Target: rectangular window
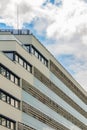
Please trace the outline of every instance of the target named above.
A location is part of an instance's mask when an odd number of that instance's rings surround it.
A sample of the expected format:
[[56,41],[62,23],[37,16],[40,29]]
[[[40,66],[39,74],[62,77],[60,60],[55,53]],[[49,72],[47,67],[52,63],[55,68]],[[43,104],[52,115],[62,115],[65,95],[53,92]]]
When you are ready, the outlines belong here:
[[15,126],[15,125],[12,121],[11,123],[11,130],[14,130]]
[[7,96],[7,98],[6,102],[9,104],[11,104],[11,101],[9,96]]
[[6,126],[6,119],[4,118],[2,118],[2,125],[5,126]]
[[13,106],[18,109],[20,109],[20,101],[18,100],[6,93],[1,90],[0,91],[0,99],[5,102],[12,105]]
[[18,78],[15,77],[15,84],[19,85],[19,81]]
[[19,60],[19,64],[23,66],[23,61],[20,57]]
[[27,63],[27,69],[30,73],[30,67]]
[[12,60],[14,60],[13,57],[14,53],[12,52],[5,52],[6,56]]
[[46,59],[44,63],[46,65],[47,64],[46,61]]
[[10,78],[10,72],[8,71],[6,71],[6,76],[9,80]]
[[6,70],[2,67],[0,67],[0,73],[4,76],[6,76]]
[[19,108],[19,101],[15,101],[15,106],[18,110]]
[[6,101],[6,96],[2,91],[1,94],[1,100]]
[[11,121],[7,120],[6,125],[7,128],[10,128],[10,122]]
[[26,45],[26,47],[29,53],[30,48],[31,47]]
[[15,102],[13,98],[11,98],[11,105],[14,106],[15,106]]
[[[48,62],[46,58],[36,49],[32,44],[31,47],[31,53],[35,55],[44,65],[48,67]],[[46,63],[45,61],[46,59]]]
[[19,58],[18,55],[15,55],[15,59],[18,63],[19,62]]
[[42,62],[44,65],[44,58],[42,58]]
[[27,65],[25,61],[24,63],[24,69],[25,67],[25,70]]
[[33,47],[31,50],[32,55],[33,54],[35,54],[35,51]]
[[40,60],[40,56],[41,57],[39,53],[38,59]]
[[35,55],[38,59],[38,55],[39,55],[37,51],[35,51]]
[[11,71],[10,73],[10,70],[9,70],[4,67],[2,66],[4,65],[0,65],[0,74],[1,74],[6,77],[6,78],[10,80],[16,84],[19,85],[19,79],[16,75],[15,77],[15,73],[14,75]]
[[14,75],[12,73],[10,76],[10,79],[13,83],[14,81]]
[[44,64],[48,67],[48,62],[49,61],[45,60]]
[[0,116],[0,125],[1,125],[8,128],[8,129],[15,130],[15,121],[12,121],[12,120],[5,117],[1,115]]

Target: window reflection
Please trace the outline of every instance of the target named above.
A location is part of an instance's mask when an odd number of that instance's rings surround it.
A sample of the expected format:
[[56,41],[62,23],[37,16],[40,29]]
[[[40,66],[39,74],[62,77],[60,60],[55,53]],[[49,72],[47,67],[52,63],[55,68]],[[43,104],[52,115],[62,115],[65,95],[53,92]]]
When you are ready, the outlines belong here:
[[0,73],[4,76],[6,76],[6,70],[2,67],[0,67]]
[[14,53],[12,52],[4,52],[8,58],[11,58],[9,59],[14,60],[13,57]]
[[10,71],[2,65],[0,63],[0,74],[1,74],[6,77],[6,78],[10,80],[16,84],[19,85],[19,81],[20,79],[15,75],[11,73],[13,72]]
[[6,93],[1,90],[0,91],[0,99],[5,102],[9,104],[18,109],[20,109],[20,101],[14,98],[10,95]]
[[44,65],[48,67],[48,61],[36,48],[32,45],[25,44],[25,47],[28,48],[29,51],[27,52],[29,52],[36,56]]
[[2,118],[1,123],[3,126],[6,126],[6,119],[4,118]]
[[8,118],[1,115],[0,116],[0,125],[1,125],[8,128],[12,130],[15,130],[15,121],[12,120]]
[[16,61],[17,62],[30,72],[32,73],[32,67],[28,62],[23,59],[18,55],[17,54],[15,55],[16,59],[15,57]]
[[[26,69],[31,73],[32,73],[32,65],[29,63],[18,54],[15,52],[4,52],[6,55],[7,56],[12,60],[14,60]],[[5,73],[6,75],[5,70],[1,70],[3,75],[5,75]],[[7,78],[9,79],[9,75],[7,73]],[[36,56],[38,56],[38,53],[36,51]],[[11,75],[11,80],[14,81],[14,79],[13,80]],[[30,48],[28,47],[27,45],[28,49]],[[15,82],[16,81],[18,80],[15,80]],[[28,67],[27,68],[27,66],[28,66]],[[16,83],[17,83],[18,82],[16,82]]]
[[6,101],[6,95],[5,94],[1,92],[0,94],[1,100]]
[[14,106],[14,99],[11,98],[11,105]]

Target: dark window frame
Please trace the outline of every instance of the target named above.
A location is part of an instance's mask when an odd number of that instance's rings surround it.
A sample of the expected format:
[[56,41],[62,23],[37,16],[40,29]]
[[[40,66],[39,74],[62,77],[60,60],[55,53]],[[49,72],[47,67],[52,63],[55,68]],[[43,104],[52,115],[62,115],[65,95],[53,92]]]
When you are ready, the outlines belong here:
[[[15,74],[3,65],[0,63],[0,74],[1,74],[8,79],[17,85],[20,86],[20,78]],[[15,79],[14,82],[11,80],[11,74],[15,76],[14,77],[18,79],[18,84],[15,83]],[[3,75],[1,70],[3,70],[1,69],[5,70],[5,75]],[[7,71],[9,74],[9,78],[7,75]]]
[[[29,53],[33,54],[34,55],[47,67],[48,67],[48,61],[36,48],[31,44],[24,44],[25,47],[29,47],[29,49],[27,48]],[[43,58],[44,62],[42,60]],[[32,50],[33,50],[33,51],[32,52]],[[37,54],[37,55],[36,56],[36,54]],[[45,62],[46,62],[46,63],[45,64]]]
[[[12,59],[7,56],[10,60],[15,61],[21,65],[21,66],[27,70],[27,65],[30,66],[30,71],[27,72],[33,73],[32,72],[32,65],[28,62],[21,56],[15,51],[2,51],[5,53],[13,53],[13,59]],[[24,64],[26,64],[26,68],[25,65]]]
[[[16,121],[13,120],[7,117],[0,114],[0,125],[2,125],[2,126],[12,130],[16,130]],[[6,122],[4,122],[5,124],[2,123],[2,120]],[[13,124],[13,128],[10,127],[12,127],[11,124]]]
[[[20,100],[19,100],[11,95],[12,94],[9,94],[3,90],[1,88],[0,91],[0,100],[1,100],[10,105],[14,107],[15,108],[19,109],[20,111]],[[5,98],[5,100],[2,99],[2,95],[1,94],[5,95],[6,100]],[[14,105],[13,105],[11,100],[14,100]],[[18,107],[16,107],[16,103],[15,102],[16,102],[18,103]],[[7,98],[9,98],[9,103],[7,99]]]

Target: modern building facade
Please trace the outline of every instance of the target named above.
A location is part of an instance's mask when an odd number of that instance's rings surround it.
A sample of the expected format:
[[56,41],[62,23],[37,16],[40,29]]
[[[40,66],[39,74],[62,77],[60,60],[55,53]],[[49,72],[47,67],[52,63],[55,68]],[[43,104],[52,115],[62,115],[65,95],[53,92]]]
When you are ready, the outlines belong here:
[[61,65],[43,45],[31,34],[29,30],[0,30],[0,130],[10,130],[8,129],[15,130],[87,130],[87,93],[73,78]]

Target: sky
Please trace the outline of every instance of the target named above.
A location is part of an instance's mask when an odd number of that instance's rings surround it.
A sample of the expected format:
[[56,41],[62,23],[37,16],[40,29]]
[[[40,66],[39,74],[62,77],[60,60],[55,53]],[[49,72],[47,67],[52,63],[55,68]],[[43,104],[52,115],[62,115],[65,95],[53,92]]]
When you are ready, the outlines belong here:
[[0,0],[0,29],[17,28],[30,29],[31,31],[41,42],[56,58],[65,68],[79,83],[87,92],[87,0],[31,0]]

